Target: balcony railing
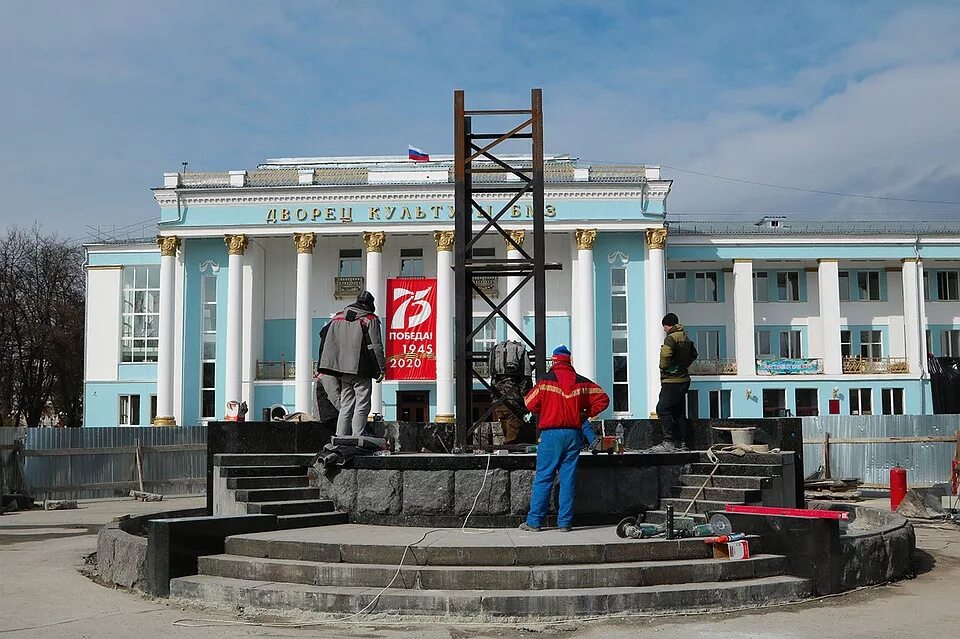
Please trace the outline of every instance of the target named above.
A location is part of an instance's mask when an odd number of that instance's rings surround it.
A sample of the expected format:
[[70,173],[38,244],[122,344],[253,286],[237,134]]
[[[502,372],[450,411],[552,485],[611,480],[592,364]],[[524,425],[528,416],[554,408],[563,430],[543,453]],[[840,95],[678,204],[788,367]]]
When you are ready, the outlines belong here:
[[[474,281],[478,288],[483,291],[486,295],[492,299],[499,297],[499,281],[497,277],[489,276],[484,276],[482,277],[475,277]],[[473,296],[477,297],[477,293],[475,291]]]
[[690,374],[697,375],[737,375],[737,364],[735,359],[698,359],[690,366],[689,370]]
[[335,286],[334,295],[337,300],[356,298],[357,295],[364,290],[364,276],[337,276],[335,279]]
[[823,372],[822,359],[818,358],[778,358],[774,359],[756,359],[756,370],[758,375],[796,375],[819,374]]
[[898,374],[909,373],[909,366],[906,358],[894,358],[890,357],[882,358],[858,357],[845,357],[842,361],[842,372],[845,374]]

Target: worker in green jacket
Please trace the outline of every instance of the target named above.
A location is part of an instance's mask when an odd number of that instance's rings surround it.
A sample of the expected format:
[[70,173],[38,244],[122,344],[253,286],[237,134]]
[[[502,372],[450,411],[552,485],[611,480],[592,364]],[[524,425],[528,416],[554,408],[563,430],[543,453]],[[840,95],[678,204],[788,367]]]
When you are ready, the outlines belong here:
[[647,452],[680,452],[688,450],[686,440],[688,425],[686,414],[686,395],[690,386],[689,366],[695,361],[698,355],[694,344],[688,337],[676,314],[668,313],[662,320],[663,328],[666,335],[660,351],[659,365],[661,382],[661,391],[656,409],[657,417],[660,422],[663,439],[662,443],[650,448]]

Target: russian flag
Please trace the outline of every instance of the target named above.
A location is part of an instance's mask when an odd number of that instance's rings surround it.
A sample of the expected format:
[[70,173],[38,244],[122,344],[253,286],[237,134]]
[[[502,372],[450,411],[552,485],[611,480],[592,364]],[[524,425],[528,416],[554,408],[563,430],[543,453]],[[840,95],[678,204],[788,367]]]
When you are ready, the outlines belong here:
[[417,162],[429,162],[430,160],[429,155],[421,150],[417,148],[412,146],[408,146],[408,159]]

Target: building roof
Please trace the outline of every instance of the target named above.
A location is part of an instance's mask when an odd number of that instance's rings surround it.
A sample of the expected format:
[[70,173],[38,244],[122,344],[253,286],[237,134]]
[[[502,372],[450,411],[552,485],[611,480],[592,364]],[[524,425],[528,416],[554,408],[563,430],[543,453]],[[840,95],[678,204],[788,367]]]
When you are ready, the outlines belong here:
[[960,219],[915,219],[907,221],[901,219],[873,219],[869,220],[808,218],[796,218],[784,216],[746,217],[706,220],[668,216],[668,225],[671,236],[761,236],[776,237],[837,235],[858,236],[895,235],[899,236],[920,235],[924,236],[939,235],[960,235]]
[[[243,186],[261,188],[310,185],[323,186],[355,186],[373,184],[453,183],[453,156],[433,156],[429,162],[415,162],[402,156],[357,156],[353,157],[309,157],[269,159],[252,170],[244,171]],[[616,164],[580,164],[576,158],[566,154],[544,156],[544,178],[547,183],[577,182],[642,184],[650,180],[660,180],[660,167],[652,165]],[[212,172],[183,172],[178,174],[178,189],[208,189],[237,187],[237,183],[231,180],[231,171]],[[517,179],[506,172],[474,174],[474,183],[506,183]],[[504,155],[499,158],[515,167],[529,167],[531,163],[530,155]],[[474,165],[481,168],[496,168],[496,164],[477,160]]]

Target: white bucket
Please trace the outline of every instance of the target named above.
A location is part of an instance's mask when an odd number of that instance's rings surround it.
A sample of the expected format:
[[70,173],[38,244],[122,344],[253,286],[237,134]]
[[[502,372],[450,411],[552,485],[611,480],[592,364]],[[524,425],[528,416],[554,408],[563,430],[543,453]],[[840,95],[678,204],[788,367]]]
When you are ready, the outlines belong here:
[[730,431],[733,445],[752,446],[754,439],[754,428],[741,428],[739,429],[731,429]]

